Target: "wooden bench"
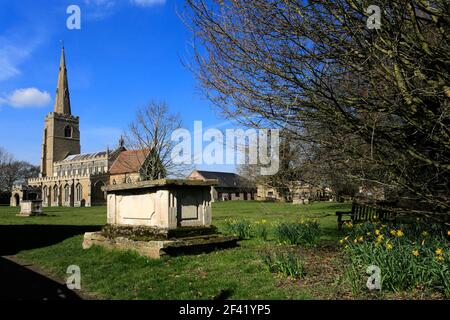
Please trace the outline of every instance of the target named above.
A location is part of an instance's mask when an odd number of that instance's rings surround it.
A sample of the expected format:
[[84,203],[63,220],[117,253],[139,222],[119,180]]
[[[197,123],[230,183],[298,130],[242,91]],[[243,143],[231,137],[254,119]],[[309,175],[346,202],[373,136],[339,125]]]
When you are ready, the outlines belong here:
[[[354,224],[369,221],[374,221],[395,222],[395,213],[384,208],[380,207],[375,207],[359,203],[353,202],[351,211],[341,211],[335,212],[338,220],[338,229],[341,230],[344,223],[350,221]],[[342,218],[347,217],[347,220]]]

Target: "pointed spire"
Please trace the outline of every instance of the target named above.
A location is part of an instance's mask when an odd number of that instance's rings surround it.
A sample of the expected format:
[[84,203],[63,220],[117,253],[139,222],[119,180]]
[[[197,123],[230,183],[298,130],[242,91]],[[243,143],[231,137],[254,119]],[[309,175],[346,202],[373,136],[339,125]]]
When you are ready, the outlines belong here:
[[67,71],[66,67],[65,58],[64,45],[62,45],[61,57],[58,78],[58,82],[55,99],[54,110],[55,113],[70,115],[71,113],[69,90],[67,76]]
[[121,134],[119,141],[119,147],[122,148],[124,147],[125,142],[123,137]]

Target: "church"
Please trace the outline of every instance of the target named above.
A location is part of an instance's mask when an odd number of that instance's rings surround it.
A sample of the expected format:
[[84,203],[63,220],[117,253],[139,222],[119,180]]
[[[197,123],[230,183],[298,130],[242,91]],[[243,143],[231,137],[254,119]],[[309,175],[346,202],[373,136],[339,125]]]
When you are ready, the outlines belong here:
[[53,112],[48,113],[45,119],[43,134],[42,153],[39,177],[30,178],[25,185],[14,186],[10,202],[11,206],[19,206],[22,200],[43,200],[43,207],[56,206],[79,207],[106,204],[106,199],[102,187],[111,184],[130,183],[141,180],[141,169],[146,159],[148,153],[143,150],[126,150],[122,136],[116,149],[86,154],[81,154],[80,131],[79,126],[80,120],[78,116],[72,115],[64,48],[63,46],[61,55],[56,93]]

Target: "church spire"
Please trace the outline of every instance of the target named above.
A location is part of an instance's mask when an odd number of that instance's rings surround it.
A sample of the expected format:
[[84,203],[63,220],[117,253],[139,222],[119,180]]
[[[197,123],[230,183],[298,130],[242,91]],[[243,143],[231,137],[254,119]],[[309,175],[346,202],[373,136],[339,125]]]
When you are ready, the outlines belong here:
[[54,110],[55,113],[70,115],[71,113],[69,90],[67,76],[67,72],[65,60],[64,46],[62,46],[61,57],[59,69],[58,81],[55,99]]

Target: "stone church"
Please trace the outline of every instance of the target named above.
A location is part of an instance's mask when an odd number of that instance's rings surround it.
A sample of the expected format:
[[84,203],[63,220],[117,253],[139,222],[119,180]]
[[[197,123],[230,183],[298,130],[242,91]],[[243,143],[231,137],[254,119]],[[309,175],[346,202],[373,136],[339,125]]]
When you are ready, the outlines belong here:
[[102,187],[111,184],[130,183],[141,179],[140,170],[146,158],[146,152],[142,150],[125,150],[123,138],[120,139],[118,146],[115,150],[109,150],[86,154],[81,154],[79,122],[79,116],[72,116],[64,48],[62,48],[57,87],[53,112],[46,114],[43,135],[41,163],[39,177],[28,179],[27,184],[14,187],[12,191],[11,206],[18,206],[22,200],[29,200],[42,199],[44,207],[51,206],[63,206],[78,207],[104,204],[106,200]]

